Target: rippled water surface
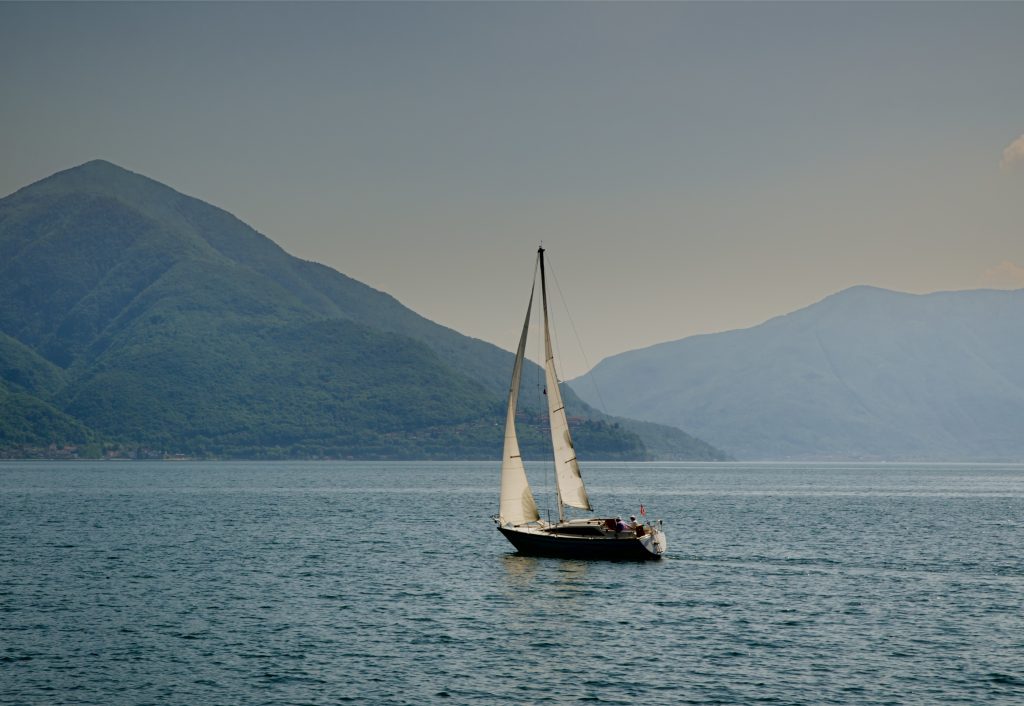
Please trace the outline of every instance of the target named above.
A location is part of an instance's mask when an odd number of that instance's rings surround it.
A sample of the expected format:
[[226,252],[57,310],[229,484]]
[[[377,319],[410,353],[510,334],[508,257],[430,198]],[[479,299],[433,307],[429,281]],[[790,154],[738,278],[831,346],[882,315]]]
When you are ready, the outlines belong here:
[[[590,464],[583,467],[592,498],[603,513],[634,513],[640,501],[665,522],[670,548],[665,561],[636,564],[517,557],[489,520],[497,505],[498,463],[39,463],[0,463],[0,702],[106,704],[305,704],[362,703],[571,704],[751,704],[1024,704],[1024,466]],[[538,496],[544,495],[543,466],[530,466]]]

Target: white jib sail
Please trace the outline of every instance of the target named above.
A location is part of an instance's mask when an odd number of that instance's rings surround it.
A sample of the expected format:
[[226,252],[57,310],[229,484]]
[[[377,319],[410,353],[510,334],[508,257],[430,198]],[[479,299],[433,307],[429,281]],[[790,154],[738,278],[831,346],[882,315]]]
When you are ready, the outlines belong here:
[[569,429],[556,372],[549,328],[546,289],[544,274],[543,255],[541,255],[541,266],[542,300],[544,319],[546,394],[548,402],[550,427],[554,456],[556,481],[560,500],[564,505],[587,510],[592,509],[581,475]]
[[510,388],[505,430],[503,458],[502,464],[499,517],[501,524],[510,524],[517,525],[539,520],[539,513],[529,485],[521,457],[515,429],[515,418],[531,310],[534,291],[532,287],[525,321],[516,355]]

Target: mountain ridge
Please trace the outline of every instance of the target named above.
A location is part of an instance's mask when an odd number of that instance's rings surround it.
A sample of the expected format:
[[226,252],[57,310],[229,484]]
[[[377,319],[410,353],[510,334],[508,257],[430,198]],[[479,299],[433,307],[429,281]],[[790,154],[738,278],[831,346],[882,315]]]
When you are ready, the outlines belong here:
[[1015,353],[1024,340],[1019,322],[1024,314],[1024,290],[969,290],[914,294],[861,285],[837,292],[816,303],[749,328],[685,338],[609,357],[570,384],[586,399],[592,399],[587,383],[595,376],[611,412],[684,427],[745,459],[973,460],[1016,460],[1024,456],[1024,384],[1024,373],[1017,372]]

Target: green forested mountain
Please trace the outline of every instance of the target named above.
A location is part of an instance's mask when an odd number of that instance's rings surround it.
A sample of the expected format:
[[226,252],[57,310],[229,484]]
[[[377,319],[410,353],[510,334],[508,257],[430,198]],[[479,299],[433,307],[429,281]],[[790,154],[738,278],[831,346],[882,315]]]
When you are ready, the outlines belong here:
[[[226,212],[107,162],[95,161],[47,178],[0,200],[0,447],[9,455],[24,447],[103,445],[225,457],[498,458],[511,354],[426,320],[388,296],[322,265],[297,259]],[[603,417],[572,396],[566,404],[578,418],[575,431],[582,455],[606,458],[643,458],[671,453],[674,457],[715,458],[720,453],[675,429],[637,425]],[[544,433],[530,420],[541,412],[527,403],[521,432],[526,453],[542,453]]]

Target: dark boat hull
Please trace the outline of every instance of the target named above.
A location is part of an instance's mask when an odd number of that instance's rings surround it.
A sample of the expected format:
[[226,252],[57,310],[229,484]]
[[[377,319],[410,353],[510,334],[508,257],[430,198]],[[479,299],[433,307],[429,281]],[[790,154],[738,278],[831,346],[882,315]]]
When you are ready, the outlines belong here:
[[638,537],[603,537],[571,536],[522,531],[512,528],[499,526],[498,529],[520,553],[526,555],[581,559],[634,561],[655,560],[662,558],[660,552],[647,546]]

